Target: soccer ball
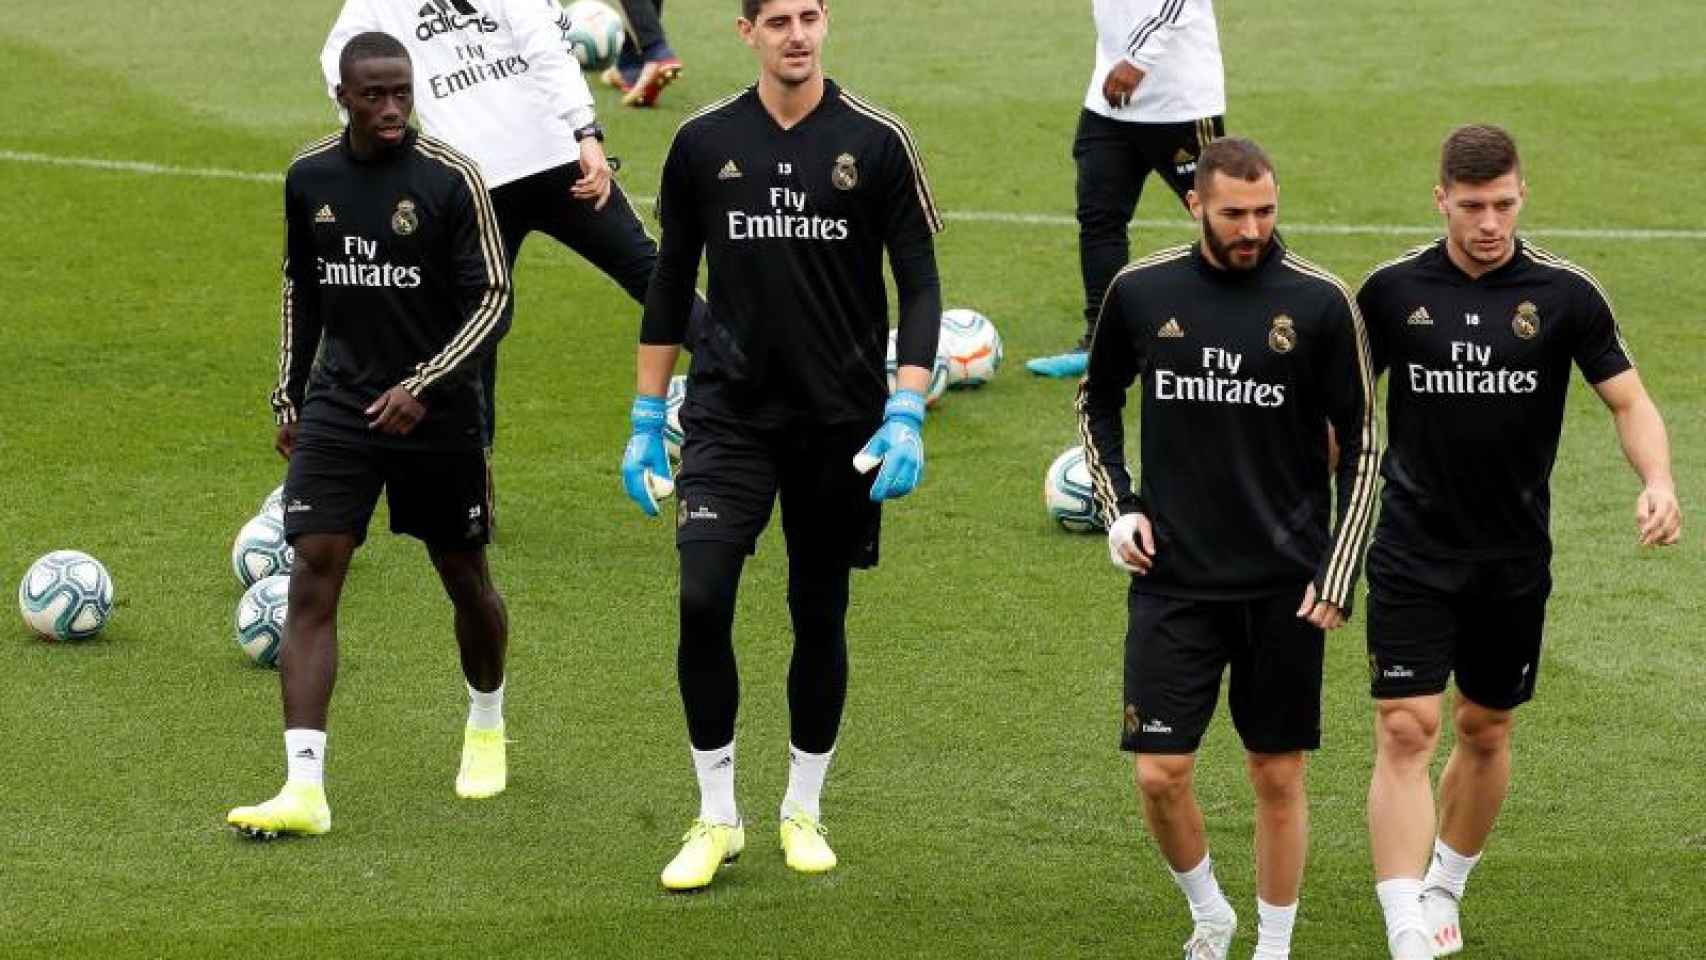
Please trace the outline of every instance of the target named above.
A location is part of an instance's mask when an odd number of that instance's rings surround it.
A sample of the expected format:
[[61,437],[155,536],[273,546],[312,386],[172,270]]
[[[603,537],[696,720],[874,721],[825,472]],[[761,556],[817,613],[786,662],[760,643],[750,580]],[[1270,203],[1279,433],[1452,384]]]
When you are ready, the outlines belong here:
[[18,596],[20,610],[27,625],[38,634],[49,639],[70,640],[86,639],[99,632],[110,617],[114,601],[113,583],[105,567],[88,554],[71,550],[58,550],[45,555],[33,563],[19,585]]
[[283,498],[284,494],[284,486],[280,483],[264,500],[260,509],[261,514],[272,518],[282,523],[284,514]]
[[948,386],[957,388],[980,387],[994,377],[1003,359],[1003,348],[1000,336],[988,318],[974,310],[957,308],[945,311],[941,318],[940,351],[946,354],[948,361]]
[[666,395],[666,422],[664,432],[664,440],[667,454],[673,465],[679,463],[684,436],[680,420],[680,412],[686,398],[687,380],[686,375],[675,375],[670,380]]
[[1096,507],[1083,446],[1074,446],[1060,454],[1050,465],[1045,475],[1043,490],[1043,500],[1049,516],[1068,531],[1083,533],[1105,529],[1104,521]]
[[259,580],[247,589],[236,610],[236,644],[255,662],[264,666],[274,666],[283,640],[288,601],[289,579],[288,575],[272,575]]
[[[934,407],[945,393],[949,384],[948,359],[939,346],[926,393],[926,405]],[[895,392],[898,366],[897,355],[897,330],[890,328],[885,366],[888,389],[891,395]]]
[[563,39],[571,53],[584,70],[601,70],[611,66],[620,52],[625,38],[625,28],[619,12],[600,0],[579,0],[568,5],[564,15]]
[[242,527],[233,544],[231,556],[233,571],[245,588],[269,576],[289,573],[294,560],[294,549],[286,542],[283,521],[263,513],[253,518]]

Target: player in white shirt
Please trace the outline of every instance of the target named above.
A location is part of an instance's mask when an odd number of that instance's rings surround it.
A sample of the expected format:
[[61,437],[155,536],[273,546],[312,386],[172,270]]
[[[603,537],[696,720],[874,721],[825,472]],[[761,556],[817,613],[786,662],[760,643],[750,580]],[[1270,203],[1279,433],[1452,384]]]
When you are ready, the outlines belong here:
[[[425,132],[474,158],[490,191],[511,270],[523,239],[536,229],[552,236],[607,274],[638,302],[643,302],[657,256],[657,246],[613,176],[602,146],[604,132],[596,121],[593,97],[563,38],[568,20],[555,0],[346,0],[320,55],[328,90],[336,88],[338,53],[351,36],[377,30],[402,40],[415,66],[415,112]],[[496,350],[488,354],[482,374],[486,395],[486,445],[490,447],[495,435]]]
[[1054,377],[1078,377],[1085,372],[1089,345],[1107,286],[1129,259],[1128,227],[1148,175],[1156,172],[1183,202],[1191,187],[1202,146],[1224,134],[1225,84],[1213,0],[1092,0],[1097,39],[1096,60],[1073,145],[1081,269],[1085,295],[1085,331],[1078,343],[1062,354],[1032,359],[1026,365],[1033,373]]

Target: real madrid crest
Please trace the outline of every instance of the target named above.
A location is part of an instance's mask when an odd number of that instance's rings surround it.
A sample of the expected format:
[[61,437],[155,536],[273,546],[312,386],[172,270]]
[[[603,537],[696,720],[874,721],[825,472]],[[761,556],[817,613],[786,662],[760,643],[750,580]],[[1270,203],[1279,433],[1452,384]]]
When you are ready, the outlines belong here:
[[1297,344],[1297,335],[1292,318],[1283,313],[1274,317],[1268,337],[1268,344],[1273,351],[1282,354],[1289,353]]
[[1512,320],[1512,329],[1516,336],[1522,339],[1532,339],[1538,332],[1539,319],[1538,308],[1532,302],[1524,301],[1518,305]]
[[418,217],[415,211],[415,203],[411,200],[406,198],[399,201],[391,219],[391,226],[395,233],[401,236],[411,235],[418,227]]
[[831,174],[831,182],[836,189],[844,191],[852,190],[858,184],[858,174],[855,157],[848,153],[842,153],[836,158]]

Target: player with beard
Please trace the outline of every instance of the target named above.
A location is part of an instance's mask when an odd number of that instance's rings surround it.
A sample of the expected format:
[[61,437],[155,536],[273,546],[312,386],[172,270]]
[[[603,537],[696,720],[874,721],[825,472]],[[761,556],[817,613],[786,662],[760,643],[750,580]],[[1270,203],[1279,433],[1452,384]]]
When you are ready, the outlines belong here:
[[323,784],[327,715],[337,668],[337,611],[350,559],[362,542],[382,489],[388,498],[391,529],[422,540],[455,611],[454,629],[471,698],[456,792],[466,798],[489,797],[505,789],[506,775],[501,705],[508,618],[487,566],[489,492],[482,443],[483,406],[478,364],[509,322],[508,271],[491,202],[473,160],[410,128],[414,73],[405,46],[389,35],[372,31],[352,37],[341,52],[338,100],[349,117],[346,129],[309,146],[293,161],[285,178],[285,249],[279,380],[270,400],[279,424],[274,447],[289,460],[284,488],[285,534],[295,549],[284,641],[279,656],[288,779],[274,799],[229,811],[227,823],[255,837],[324,834],[332,824]]
[[[1677,543],[1682,524],[1664,423],[1635,369],[1604,290],[1590,272],[1516,235],[1526,189],[1516,145],[1506,130],[1488,124],[1455,129],[1443,144],[1434,201],[1447,234],[1375,270],[1359,290],[1378,370],[1388,368],[1389,449],[1380,519],[1368,557],[1370,690],[1376,699],[1376,760],[1368,797],[1368,819],[1377,886],[1393,957],[1408,960],[1455,954],[1464,947],[1458,909],[1470,872],[1483,852],[1509,786],[1515,709],[1535,694],[1550,577],[1549,478],[1556,457],[1573,363],[1611,412],[1623,451],[1643,483],[1634,510],[1639,545],[1659,546]],[[1445,688],[1454,675],[1457,689],[1452,718],[1456,740],[1439,781],[1437,834],[1428,772],[1439,741]]]
[[[1371,363],[1360,316],[1348,290],[1332,275],[1289,252],[1274,234],[1279,199],[1272,163],[1254,142],[1232,137],[1205,146],[1187,202],[1202,231],[1200,243],[1158,252],[1120,270],[1105,295],[1076,405],[1096,502],[1108,525],[1110,560],[1129,574],[1122,748],[1135,754],[1135,779],[1146,822],[1189,905],[1195,928],[1184,946],[1188,960],[1225,959],[1236,928],[1236,914],[1215,878],[1192,779],[1198,747],[1215,708],[1223,671],[1230,667],[1229,702],[1255,794],[1258,960],[1288,957],[1307,848],[1305,753],[1319,746],[1324,631],[1342,626],[1350,610],[1359,557],[1372,515],[1378,458]],[[1126,463],[1121,415],[1129,386],[1141,377],[1141,480]],[[1334,478],[1330,466],[1326,423],[1336,428],[1342,450]]]
[[[851,569],[876,565],[881,501],[908,494],[923,472],[921,432],[941,313],[932,235],[942,228],[916,144],[904,122],[824,77],[820,56],[830,18],[822,0],[743,0],[737,29],[760,63],[758,83],[693,115],[678,130],[664,166],[658,204],[664,239],[642,322],[631,438],[621,465],[626,492],[650,515],[671,477],[662,439],[666,387],[685,335],[702,251],[708,270],[709,322],[697,333],[681,420],[684,436],[676,518],[680,569],[679,683],[700,791],[700,811],[660,881],[672,890],[703,888],[746,844],[734,789],[738,680],[731,633],[741,571],[779,497],[789,569],[787,599],[795,637],[787,684],[789,778],[780,809],[780,840],[789,868],[806,873],[826,872],[838,863],[821,823],[819,800],[845,704],[848,672],[846,624]],[[882,264],[887,254],[898,294],[898,390],[889,398],[884,367],[889,314]]]

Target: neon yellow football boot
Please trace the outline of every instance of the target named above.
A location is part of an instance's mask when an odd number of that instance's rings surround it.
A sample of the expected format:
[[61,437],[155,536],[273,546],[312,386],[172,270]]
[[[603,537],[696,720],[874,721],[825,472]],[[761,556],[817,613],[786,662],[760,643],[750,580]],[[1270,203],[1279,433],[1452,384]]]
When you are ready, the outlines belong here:
[[827,831],[819,821],[800,809],[794,808],[787,812],[780,826],[780,840],[787,866],[798,872],[813,874],[827,873],[837,865],[837,857],[827,842]]
[[326,834],[331,829],[331,816],[322,785],[288,780],[275,797],[261,804],[234,808],[227,815],[227,823],[240,832],[254,839],[272,839],[282,835],[316,836]]
[[660,880],[665,888],[677,891],[696,890],[709,885],[721,865],[734,862],[745,848],[744,826],[709,822],[700,818],[695,820],[683,837],[683,846],[661,873]]
[[454,786],[457,796],[469,799],[488,798],[504,791],[507,784],[507,768],[506,749],[503,729],[487,730],[466,727],[460,769]]

